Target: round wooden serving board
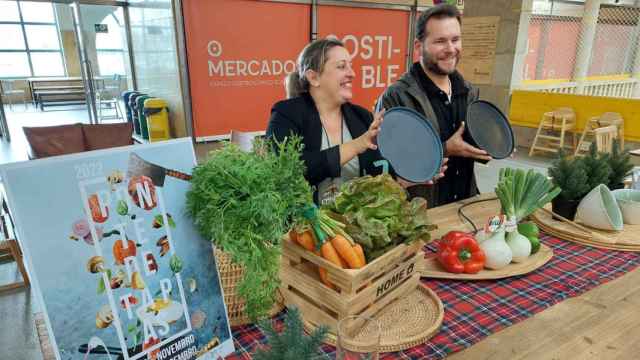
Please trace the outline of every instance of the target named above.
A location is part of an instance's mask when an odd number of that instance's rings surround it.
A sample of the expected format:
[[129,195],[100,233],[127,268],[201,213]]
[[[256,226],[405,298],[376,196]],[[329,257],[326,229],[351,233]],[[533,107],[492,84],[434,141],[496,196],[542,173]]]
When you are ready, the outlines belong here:
[[535,254],[529,257],[526,262],[520,263],[512,263],[501,269],[497,270],[484,269],[475,274],[457,274],[448,272],[438,263],[435,252],[426,256],[421,269],[418,269],[422,277],[446,279],[461,280],[485,280],[498,279],[521,275],[531,272],[539,268],[548,262],[553,256],[553,252],[551,248],[541,243],[540,250]]
[[591,228],[566,219],[555,220],[550,210],[546,209],[542,209],[531,215],[532,220],[537,224],[540,230],[562,239],[594,247],[614,250],[640,252],[640,225],[634,225],[624,224],[623,231],[606,231]]

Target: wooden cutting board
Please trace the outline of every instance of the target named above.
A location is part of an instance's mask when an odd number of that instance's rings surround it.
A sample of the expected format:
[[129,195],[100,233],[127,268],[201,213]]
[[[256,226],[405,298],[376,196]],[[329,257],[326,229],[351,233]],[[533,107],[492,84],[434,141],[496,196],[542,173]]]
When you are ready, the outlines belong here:
[[448,272],[438,263],[435,253],[429,254],[422,264],[422,268],[417,268],[421,273],[422,277],[447,279],[462,280],[483,280],[498,279],[521,275],[531,272],[539,268],[548,262],[553,256],[553,252],[551,248],[541,243],[540,250],[535,254],[531,256],[524,263],[512,263],[501,269],[497,270],[484,269],[476,274],[457,274]]
[[566,219],[554,219],[550,210],[547,208],[539,210],[531,216],[532,220],[539,226],[540,230],[562,239],[593,247],[625,251],[631,251],[640,252],[640,225],[634,225],[624,224],[624,231],[606,231],[591,228]]

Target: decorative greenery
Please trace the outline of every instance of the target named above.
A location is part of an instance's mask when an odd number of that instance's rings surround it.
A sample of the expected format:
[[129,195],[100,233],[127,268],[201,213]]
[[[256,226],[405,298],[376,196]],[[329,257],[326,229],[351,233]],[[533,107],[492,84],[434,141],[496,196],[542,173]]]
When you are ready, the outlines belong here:
[[590,190],[588,182],[587,172],[584,167],[584,163],[579,159],[568,156],[561,150],[557,159],[553,163],[548,172],[552,182],[555,186],[559,186],[562,190],[559,196],[565,200],[578,200],[585,196]]
[[595,142],[590,145],[589,152],[584,157],[580,158],[586,172],[588,185],[590,190],[601,184],[608,184],[611,173],[611,168],[608,162],[609,156],[597,152],[596,144]]
[[280,334],[275,330],[270,319],[261,320],[259,326],[266,336],[269,344],[269,349],[260,349],[254,354],[253,358],[257,360],[303,360],[310,359],[318,355],[318,349],[326,335],[328,331],[328,327],[324,326],[317,327],[308,337],[304,333],[303,323],[298,309],[293,307],[288,310],[284,320],[285,328]]
[[246,313],[254,320],[267,313],[274,303],[274,296],[279,283],[278,271],[281,239],[294,222],[302,218],[302,211],[307,204],[312,203],[312,191],[304,176],[305,167],[300,157],[303,145],[297,136],[279,143],[258,139],[254,141],[253,152],[243,152],[234,144],[225,144],[221,149],[211,152],[206,162],[194,169],[190,190],[187,194],[187,211],[194,218],[196,227],[202,235],[232,256],[233,261],[245,267],[245,275],[238,285],[238,293],[246,302]]
[[630,155],[620,147],[620,142],[614,138],[612,152],[610,156],[608,156],[608,163],[611,169],[611,173],[609,177],[608,184],[608,188],[615,188],[624,183],[624,178],[629,175],[634,166],[631,162]]

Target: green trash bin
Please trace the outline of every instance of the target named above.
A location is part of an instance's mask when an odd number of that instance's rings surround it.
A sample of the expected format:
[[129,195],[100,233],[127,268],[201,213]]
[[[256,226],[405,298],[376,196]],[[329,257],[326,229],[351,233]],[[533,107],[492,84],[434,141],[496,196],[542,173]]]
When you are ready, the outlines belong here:
[[136,109],[138,113],[138,117],[140,126],[140,130],[142,138],[149,141],[149,134],[146,116],[144,113],[144,104],[145,100],[152,98],[151,96],[144,95],[146,96],[140,96],[136,98]]

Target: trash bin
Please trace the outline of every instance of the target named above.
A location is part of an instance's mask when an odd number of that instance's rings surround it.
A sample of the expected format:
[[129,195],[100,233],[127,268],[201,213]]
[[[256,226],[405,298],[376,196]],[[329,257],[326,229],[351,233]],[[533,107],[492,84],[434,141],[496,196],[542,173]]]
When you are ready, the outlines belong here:
[[130,90],[122,92],[121,96],[125,106],[126,117],[128,122],[133,122],[132,111],[129,102],[130,97],[134,94],[138,94],[140,92],[134,91],[128,91]]
[[150,142],[165,140],[169,139],[170,135],[168,113],[168,105],[166,101],[160,98],[149,98],[144,101],[144,115],[146,118],[148,133]]
[[139,118],[139,113],[137,107],[137,99],[142,96],[146,96],[146,94],[137,92],[139,93],[137,93],[130,95],[129,102],[129,107],[131,110],[133,126],[134,126],[134,133],[137,135],[141,136],[141,132]]
[[135,100],[137,105],[133,108],[137,113],[138,120],[140,129],[140,135],[144,140],[149,140],[148,128],[147,127],[146,117],[143,111],[144,109],[144,101],[152,97],[148,95],[144,95],[142,96],[138,96]]

